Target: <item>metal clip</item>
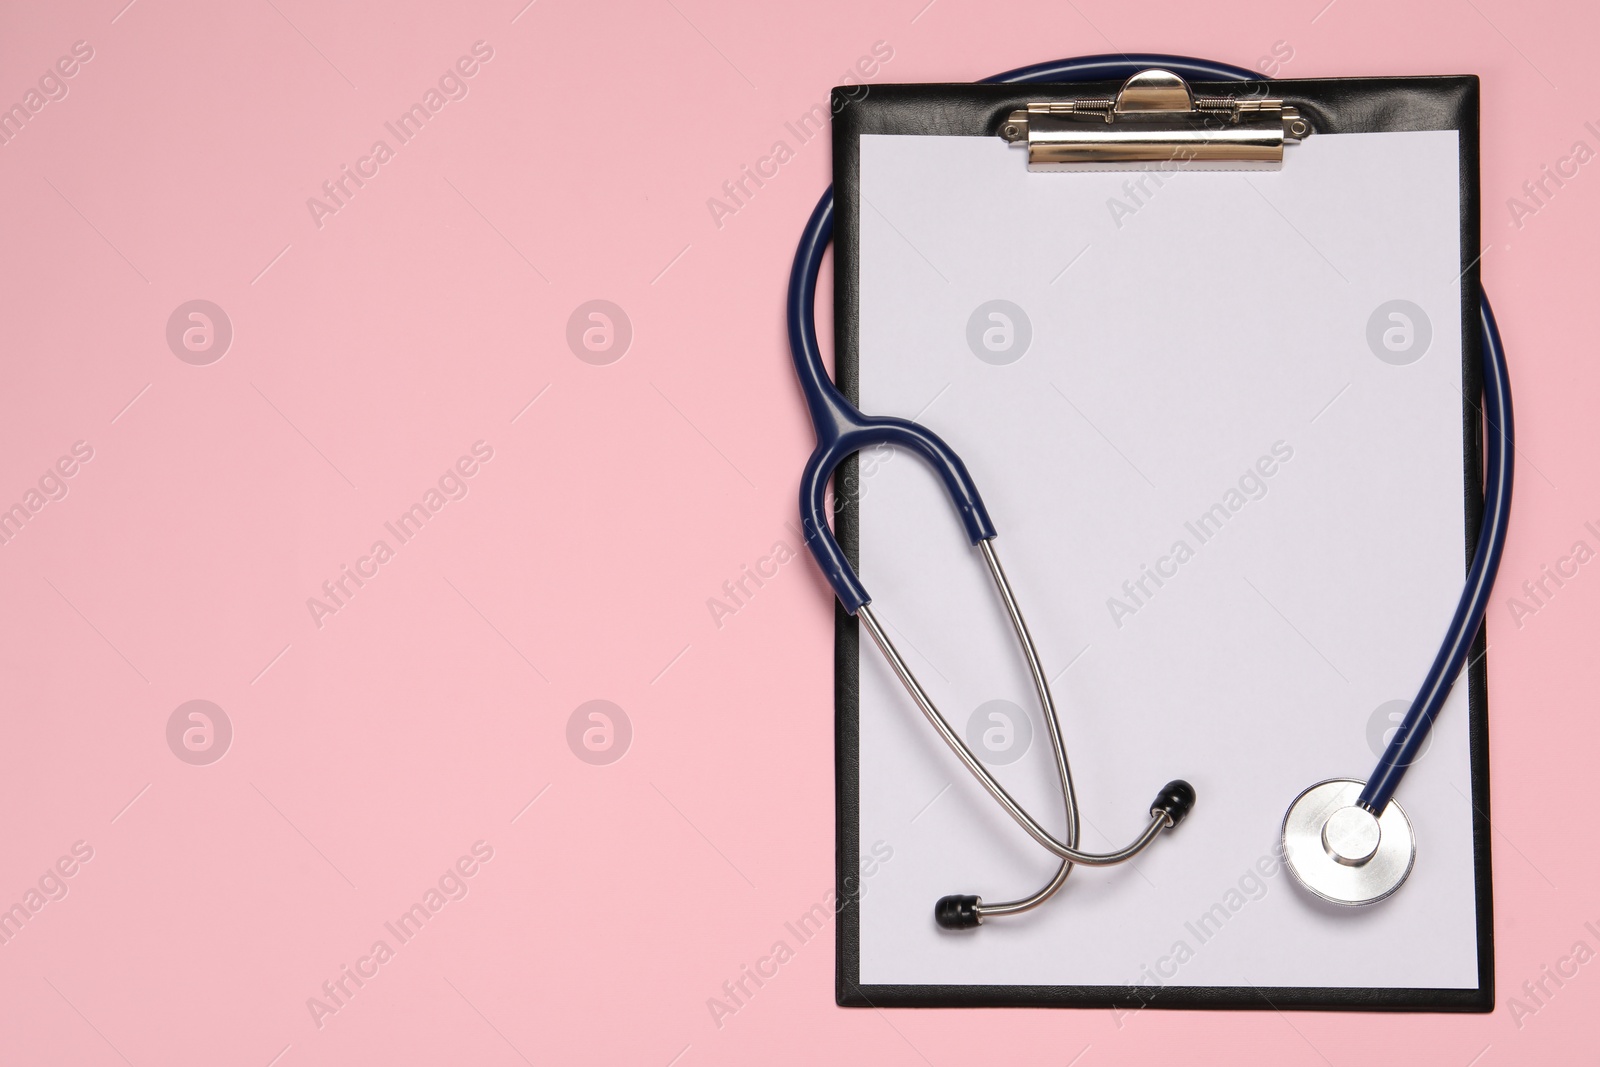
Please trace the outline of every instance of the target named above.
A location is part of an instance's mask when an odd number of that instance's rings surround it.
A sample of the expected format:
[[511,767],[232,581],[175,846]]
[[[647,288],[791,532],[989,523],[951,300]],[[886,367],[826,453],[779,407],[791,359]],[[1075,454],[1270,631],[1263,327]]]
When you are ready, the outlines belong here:
[[1312,132],[1308,121],[1279,98],[1195,97],[1183,77],[1169,71],[1149,68],[1128,78],[1114,100],[1103,98],[1034,103],[1011,113],[999,129],[1001,138],[1015,145],[1027,145],[1029,170],[1276,169],[1282,166],[1284,144],[1297,142]]

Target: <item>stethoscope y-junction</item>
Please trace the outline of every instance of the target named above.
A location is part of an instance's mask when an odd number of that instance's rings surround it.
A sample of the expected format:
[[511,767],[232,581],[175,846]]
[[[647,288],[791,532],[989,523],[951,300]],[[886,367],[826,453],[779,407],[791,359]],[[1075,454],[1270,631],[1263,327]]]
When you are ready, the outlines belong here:
[[[945,896],[936,903],[935,920],[945,928],[971,928],[991,917],[1026,912],[1055,895],[1075,865],[1110,866],[1132,859],[1185,817],[1196,802],[1193,788],[1181,779],[1165,785],[1150,804],[1148,821],[1128,846],[1100,854],[1079,849],[1079,812],[1069,762],[1049,686],[1028,627],[994,548],[996,529],[964,464],[942,439],[920,424],[900,418],[863,415],[837,388],[823,364],[814,318],[815,290],[824,253],[832,236],[834,203],[831,188],[816,206],[801,238],[789,282],[787,316],[791,352],[818,440],[800,481],[800,507],[807,543],[845,610],[860,620],[915,703],[956,756],[988,792],[1037,843],[1061,861],[1052,878],[1036,892],[1012,901],[989,904],[976,895]],[[880,445],[903,448],[925,460],[943,483],[972,544],[979,549],[1025,657],[1048,732],[1066,814],[1065,838],[1055,836],[1009,794],[944,718],[903,659],[870,606],[870,598],[826,521],[826,485],[841,462],[862,449]],[[1414,863],[1415,845],[1409,820],[1393,797],[1407,768],[1416,757],[1479,632],[1506,536],[1512,485],[1512,413],[1504,354],[1489,303],[1481,300],[1485,450],[1483,517],[1463,592],[1442,645],[1406,715],[1367,782],[1335,778],[1312,786],[1292,802],[1281,827],[1285,857],[1291,872],[1306,889],[1325,900],[1348,905],[1369,904],[1387,897],[1403,883]],[[1023,68],[987,79],[991,83],[1065,83],[1129,79],[1152,69],[1199,81],[1248,81],[1256,76],[1239,68],[1179,57],[1139,55],[1070,59]]]

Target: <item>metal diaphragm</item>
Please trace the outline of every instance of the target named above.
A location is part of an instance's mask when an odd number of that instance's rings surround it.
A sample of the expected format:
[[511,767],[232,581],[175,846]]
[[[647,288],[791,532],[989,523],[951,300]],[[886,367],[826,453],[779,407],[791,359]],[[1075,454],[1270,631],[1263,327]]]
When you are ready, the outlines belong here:
[[1415,841],[1411,825],[1400,805],[1392,799],[1380,817],[1356,805],[1365,783],[1349,779],[1332,779],[1309,787],[1295,799],[1285,816],[1282,832],[1285,857],[1290,872],[1303,887],[1321,899],[1344,906],[1361,906],[1379,902],[1395,892],[1411,873],[1415,858]]

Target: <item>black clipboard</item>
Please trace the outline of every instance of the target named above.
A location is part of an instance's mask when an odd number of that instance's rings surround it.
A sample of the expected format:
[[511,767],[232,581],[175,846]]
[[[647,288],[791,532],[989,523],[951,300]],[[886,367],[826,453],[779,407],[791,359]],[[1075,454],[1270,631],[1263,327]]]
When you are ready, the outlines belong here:
[[[1486,633],[1480,629],[1467,668],[1478,984],[1476,988],[1350,988],[1178,986],[866,985],[860,983],[859,709],[858,620],[835,604],[836,893],[839,904],[836,933],[836,1002],[849,1007],[1036,1007],[1216,1009],[1490,1012],[1494,1001],[1493,913],[1490,845]],[[1479,317],[1479,81],[1473,76],[1192,83],[1196,95],[1268,95],[1300,109],[1319,133],[1358,133],[1449,130],[1458,132],[1461,262],[1468,264],[1459,280],[1462,348],[1463,532],[1469,562],[1475,550],[1481,515],[1482,429],[1476,399],[1482,392],[1482,332]],[[864,97],[857,86],[833,89],[835,230],[834,243],[835,379],[851,403],[859,402],[859,287],[860,137],[867,134],[996,137],[1009,114],[1034,102],[1115,96],[1120,82],[1080,82],[1067,85],[931,84],[874,85]],[[853,565],[859,565],[858,461],[853,457],[840,467],[835,480],[835,533]]]

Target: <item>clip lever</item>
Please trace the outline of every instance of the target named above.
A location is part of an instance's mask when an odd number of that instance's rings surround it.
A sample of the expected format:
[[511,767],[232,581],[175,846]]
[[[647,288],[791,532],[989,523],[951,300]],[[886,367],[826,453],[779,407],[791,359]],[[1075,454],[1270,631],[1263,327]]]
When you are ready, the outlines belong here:
[[1000,128],[1001,138],[1015,145],[1027,145],[1029,170],[1206,169],[1279,169],[1285,143],[1295,143],[1312,132],[1309,124],[1294,107],[1285,106],[1281,98],[1195,97],[1183,77],[1162,69],[1147,69],[1128,78],[1114,100],[1102,98],[1030,103],[1025,110],[1012,111]]

